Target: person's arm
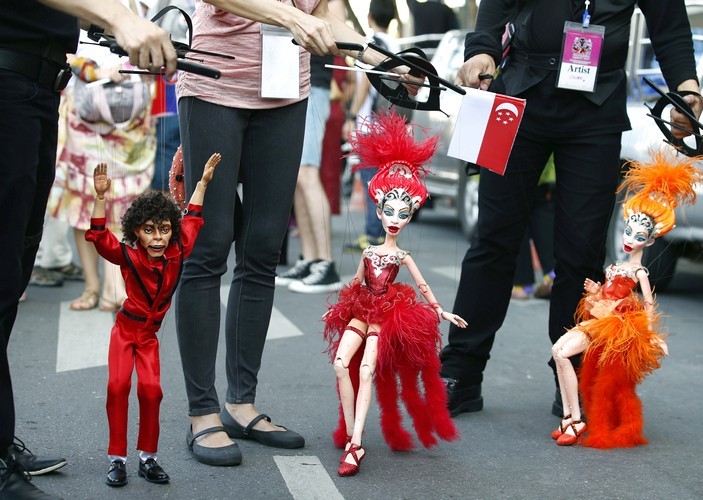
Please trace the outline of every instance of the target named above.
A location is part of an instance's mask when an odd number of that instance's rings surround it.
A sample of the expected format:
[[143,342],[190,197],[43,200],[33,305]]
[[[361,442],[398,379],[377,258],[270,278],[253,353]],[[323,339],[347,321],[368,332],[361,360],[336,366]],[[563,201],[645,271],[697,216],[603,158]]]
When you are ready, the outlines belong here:
[[440,319],[444,319],[454,324],[460,328],[466,328],[467,323],[464,319],[457,315],[447,311],[445,311],[437,301],[430,288],[425,282],[417,266],[409,254],[403,258],[403,264],[405,264],[414,280],[418,288],[427,302],[435,309]]
[[517,13],[514,8],[516,2],[509,0],[484,0],[479,7],[475,30],[466,36],[464,56],[465,62],[460,68],[455,79],[454,83],[458,85],[487,90],[492,80],[486,78],[481,80],[477,77],[482,74],[494,75],[502,57],[501,39],[506,23],[515,17]]
[[117,42],[128,54],[131,65],[146,69],[157,69],[165,66],[166,75],[170,78],[176,72],[176,53],[168,34],[156,25],[138,16],[116,0],[38,0],[44,5],[77,17],[87,25],[94,24],[103,28],[114,35]]
[[[684,1],[676,0],[662,3],[656,0],[640,0],[638,3],[645,17],[652,45],[663,74],[669,88],[681,91],[691,91],[699,94],[682,97],[691,107],[696,117],[700,117],[703,110],[703,99],[700,95],[700,90],[696,68],[691,29]],[[679,126],[690,129],[691,125],[688,119],[674,108],[671,112],[671,121]],[[691,135],[672,126],[672,133],[677,139]]]
[[221,159],[220,153],[213,153],[206,163],[204,169],[201,179],[197,184],[193,193],[189,201],[190,205],[202,206],[204,201],[205,192],[208,184],[212,179],[216,167],[219,163]]
[[[204,0],[218,8],[248,19],[267,24],[283,27],[289,30],[298,44],[315,55],[340,54],[335,44],[335,39],[329,23],[314,16],[309,15],[294,7],[275,0]],[[320,4],[324,4],[326,9],[326,0],[320,0]]]

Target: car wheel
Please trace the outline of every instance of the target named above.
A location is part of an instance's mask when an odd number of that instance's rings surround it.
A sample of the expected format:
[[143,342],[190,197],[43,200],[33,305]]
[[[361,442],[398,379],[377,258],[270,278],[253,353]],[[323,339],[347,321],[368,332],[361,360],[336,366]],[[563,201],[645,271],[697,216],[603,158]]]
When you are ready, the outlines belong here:
[[[641,264],[648,269],[650,286],[660,292],[666,291],[673,277],[678,259],[683,251],[681,245],[669,242],[662,238],[658,238],[652,246],[645,248]],[[608,232],[606,251],[607,261],[613,263],[626,261],[628,257],[622,246],[622,237],[625,227],[625,221],[617,209],[611,220]]]
[[458,197],[458,216],[462,233],[469,239],[475,233],[478,217],[478,176],[468,176],[461,172],[460,175]]

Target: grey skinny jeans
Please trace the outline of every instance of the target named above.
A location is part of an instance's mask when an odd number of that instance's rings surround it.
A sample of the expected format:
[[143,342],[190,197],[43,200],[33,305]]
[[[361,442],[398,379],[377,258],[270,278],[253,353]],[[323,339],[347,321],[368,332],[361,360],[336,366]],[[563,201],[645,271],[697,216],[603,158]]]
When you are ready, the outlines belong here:
[[[176,299],[176,323],[178,340],[191,416],[219,413],[220,406],[215,386],[215,366],[220,327],[220,281],[227,268],[227,259],[234,240],[236,260],[225,316],[227,393],[226,401],[230,403],[254,403],[259,371],[273,304],[276,269],[289,220],[301,156],[307,100],[279,108],[254,110],[223,107],[191,97],[178,100],[187,198],[191,195],[202,174],[204,164],[213,152],[221,153],[222,159],[206,192],[203,211],[204,224],[192,253],[185,263]],[[242,182],[243,192],[241,203],[236,191],[238,182]]]

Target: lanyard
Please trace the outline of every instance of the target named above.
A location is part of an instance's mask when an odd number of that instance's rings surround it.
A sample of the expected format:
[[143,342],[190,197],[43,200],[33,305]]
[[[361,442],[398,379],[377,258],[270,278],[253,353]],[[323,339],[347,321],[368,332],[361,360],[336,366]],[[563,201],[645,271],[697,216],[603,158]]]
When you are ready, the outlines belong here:
[[590,20],[591,16],[589,12],[589,6],[591,2],[589,0],[585,0],[585,8],[582,20],[582,24],[583,28],[588,28],[590,24]]

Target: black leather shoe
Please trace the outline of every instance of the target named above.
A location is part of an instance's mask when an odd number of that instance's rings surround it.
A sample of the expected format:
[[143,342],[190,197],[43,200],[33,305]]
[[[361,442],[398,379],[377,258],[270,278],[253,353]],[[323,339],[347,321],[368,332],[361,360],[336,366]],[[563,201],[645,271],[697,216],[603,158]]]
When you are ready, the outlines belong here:
[[195,458],[200,462],[208,465],[219,466],[235,466],[240,464],[242,460],[242,453],[235,442],[228,446],[213,448],[206,447],[199,445],[196,441],[197,438],[203,435],[216,432],[227,432],[223,426],[218,426],[205,429],[193,435],[192,432],[192,427],[190,427],[187,433],[187,442],[188,446],[192,451]]
[[38,457],[31,452],[19,438],[14,437],[14,442],[11,448],[16,460],[24,469],[27,473],[33,476],[45,474],[59,469],[67,464],[66,458],[42,457]]
[[111,464],[106,479],[106,485],[113,487],[120,487],[126,485],[128,480],[127,479],[126,464],[119,460],[115,460],[111,462]]
[[150,458],[143,462],[140,459],[139,464],[138,475],[153,483],[165,483],[169,481],[169,476],[157,462],[154,458]]
[[[28,474],[22,470],[21,465],[16,461],[14,456],[11,454],[5,459],[0,459],[0,498],[15,499],[40,500],[61,500],[60,497],[52,495],[46,493],[30,482],[30,478]],[[10,450],[14,449],[10,446]]]
[[263,419],[271,421],[270,417],[264,414],[260,414],[256,417],[245,427],[238,423],[230,414],[226,409],[222,409],[220,416],[223,424],[229,436],[236,439],[253,439],[267,446],[278,448],[291,449],[300,448],[305,445],[305,440],[301,435],[293,431],[286,429],[282,431],[260,431],[252,428],[256,423]]
[[483,410],[483,399],[481,395],[481,384],[463,385],[456,379],[448,377],[441,377],[446,385],[448,404],[448,409],[451,416],[454,417],[464,412],[473,412]]

